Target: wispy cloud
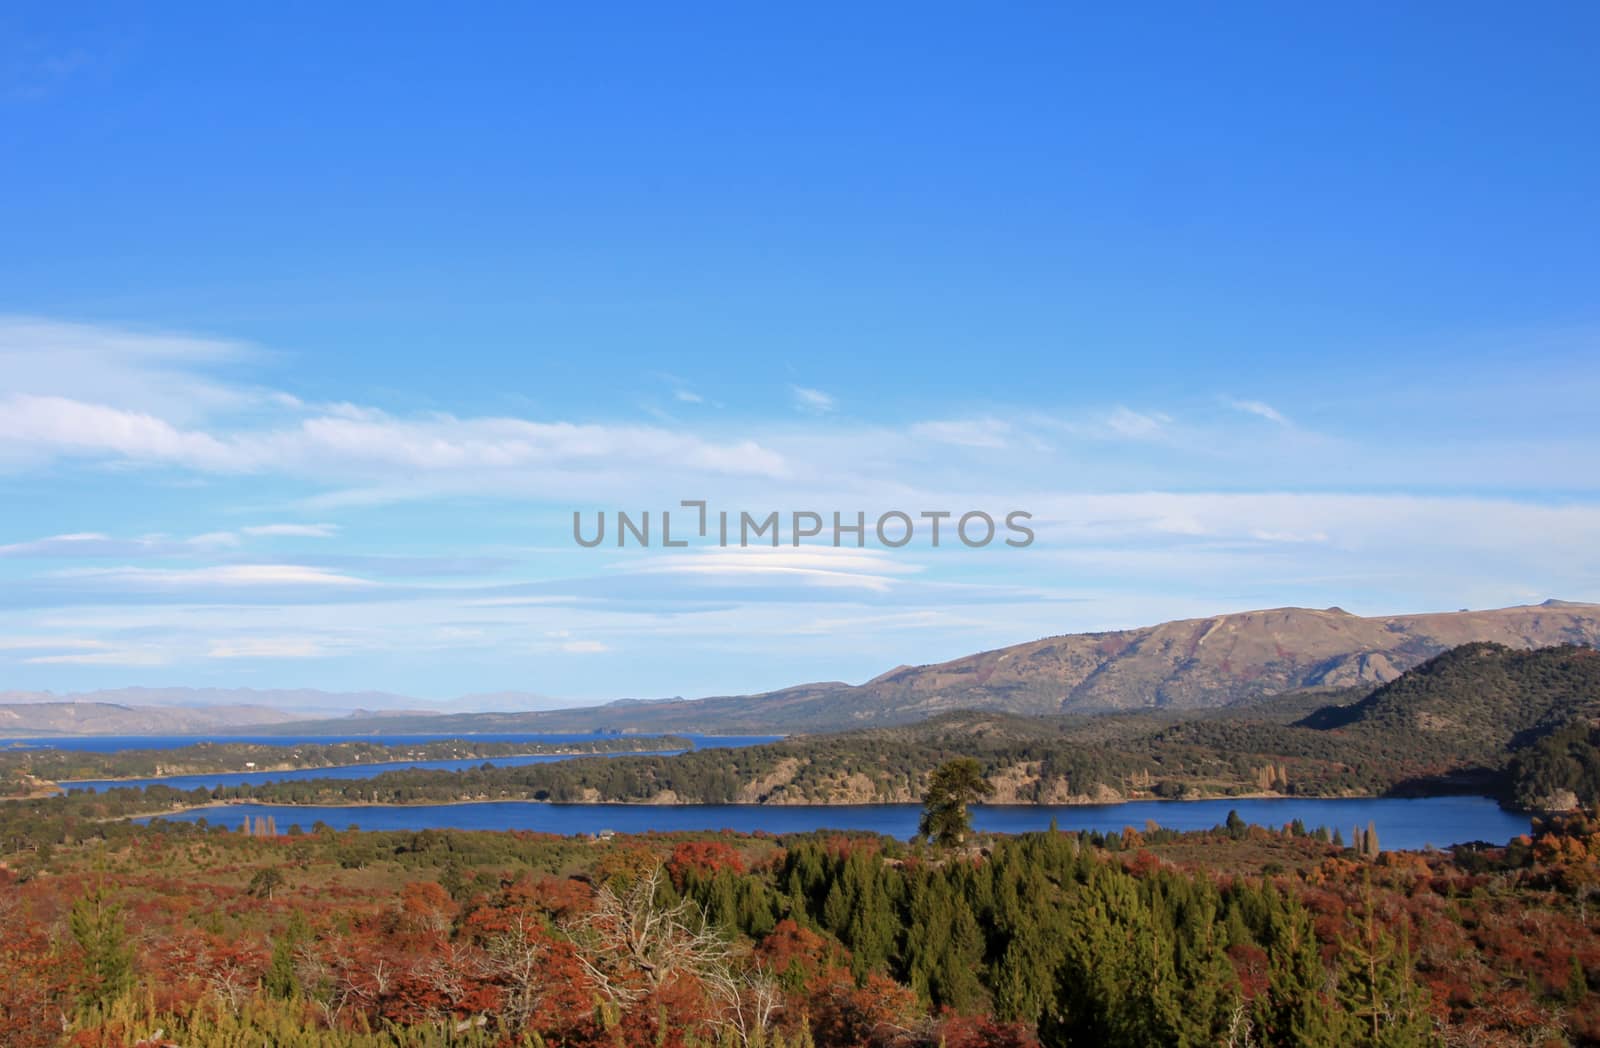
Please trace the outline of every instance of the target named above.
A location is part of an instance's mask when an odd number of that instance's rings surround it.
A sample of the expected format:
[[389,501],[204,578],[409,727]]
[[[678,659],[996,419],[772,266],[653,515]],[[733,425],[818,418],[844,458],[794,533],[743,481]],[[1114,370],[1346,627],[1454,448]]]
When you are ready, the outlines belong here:
[[246,342],[163,331],[69,322],[36,317],[0,315],[0,393],[25,393],[43,397],[62,397],[187,424],[212,412],[272,403],[282,406],[286,395],[217,377],[222,369],[235,369],[261,360],[264,354]]
[[790,388],[794,407],[801,412],[818,415],[834,412],[838,406],[835,396],[818,389],[791,384]]
[[0,637],[0,651],[51,651],[96,650],[108,647],[104,642],[88,638],[39,635],[35,636],[20,635]]
[[208,533],[184,539],[164,536],[148,536],[120,539],[101,533],[70,533],[0,546],[0,558],[111,558],[165,556],[179,556],[213,552],[238,546],[239,540],[234,534],[225,531]]
[[329,653],[317,640],[306,638],[254,637],[213,643],[206,655],[212,659],[301,659],[321,657]]
[[665,428],[533,421],[511,418],[459,418],[442,414],[424,419],[400,419],[370,410],[359,415],[324,413],[287,427],[214,435],[203,430],[181,429],[151,415],[57,397],[16,394],[0,398],[0,461],[7,457],[49,459],[61,456],[113,458],[133,463],[176,466],[216,473],[286,472],[323,477],[389,471],[502,473],[530,469],[624,470],[649,464],[710,474],[780,476],[788,469],[781,455],[751,440],[716,442]]
[[1280,412],[1270,405],[1260,400],[1226,398],[1225,403],[1235,410],[1256,416],[1270,421],[1282,426],[1290,425],[1289,420]]
[[261,564],[241,564],[180,569],[123,567],[108,569],[61,572],[55,577],[116,587],[175,589],[223,586],[234,587],[368,587],[376,585],[368,580],[349,575],[299,565]]
[[1111,434],[1123,438],[1139,440],[1150,440],[1164,436],[1173,420],[1169,415],[1159,412],[1141,412],[1119,405],[1104,418],[1104,425]]
[[337,525],[323,523],[315,524],[276,523],[264,525],[250,526],[240,529],[244,534],[252,536],[282,537],[327,538],[336,535],[339,529]]
[[140,650],[120,650],[112,651],[36,656],[23,660],[26,664],[41,665],[115,666],[122,667],[149,667],[166,665],[171,660],[160,652]]
[[1009,435],[1012,429],[1010,424],[1002,420],[990,418],[977,418],[920,422],[912,425],[911,432],[915,438],[940,443],[972,448],[1001,449],[1007,447]]
[[898,577],[923,571],[921,565],[889,551],[822,546],[805,546],[794,548],[752,546],[748,547],[710,547],[689,551],[689,555],[668,558],[632,565],[630,569],[633,573],[721,577],[729,579],[772,579],[833,588],[859,588],[880,592],[888,591]]

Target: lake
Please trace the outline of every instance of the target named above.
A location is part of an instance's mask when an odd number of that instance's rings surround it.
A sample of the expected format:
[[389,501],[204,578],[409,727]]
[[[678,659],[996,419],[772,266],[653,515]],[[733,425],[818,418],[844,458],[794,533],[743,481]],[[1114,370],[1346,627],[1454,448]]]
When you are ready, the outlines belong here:
[[[591,834],[606,828],[620,833],[727,830],[779,834],[827,829],[874,832],[906,840],[915,832],[920,810],[916,805],[819,806],[554,804],[531,801],[447,805],[314,807],[252,803],[214,806],[167,817],[170,821],[205,821],[236,828],[248,817],[271,815],[282,830],[296,824],[308,830],[317,820],[341,830],[353,825],[369,830],[465,829],[470,830],[527,830],[565,835]],[[1340,829],[1348,842],[1353,826],[1375,823],[1383,848],[1416,849],[1481,840],[1500,844],[1531,829],[1529,817],[1504,811],[1490,798],[1452,796],[1428,798],[1333,799],[1225,799],[1201,801],[1142,801],[1086,806],[978,806],[973,809],[974,826],[983,831],[1014,833],[1045,830],[1053,818],[1061,830],[1119,831],[1128,825],[1142,830],[1148,819],[1176,830],[1206,829],[1223,823],[1231,809],[1249,823],[1278,828],[1299,818],[1310,828]]]

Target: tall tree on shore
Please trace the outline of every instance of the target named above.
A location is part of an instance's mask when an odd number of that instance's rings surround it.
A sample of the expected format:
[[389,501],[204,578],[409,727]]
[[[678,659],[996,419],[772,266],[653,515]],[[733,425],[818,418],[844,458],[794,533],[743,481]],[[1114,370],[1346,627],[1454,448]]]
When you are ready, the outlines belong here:
[[943,764],[933,772],[924,799],[924,808],[918,827],[918,838],[930,840],[940,847],[960,846],[971,830],[967,806],[993,794],[995,788],[987,780],[978,761],[972,758],[957,758]]

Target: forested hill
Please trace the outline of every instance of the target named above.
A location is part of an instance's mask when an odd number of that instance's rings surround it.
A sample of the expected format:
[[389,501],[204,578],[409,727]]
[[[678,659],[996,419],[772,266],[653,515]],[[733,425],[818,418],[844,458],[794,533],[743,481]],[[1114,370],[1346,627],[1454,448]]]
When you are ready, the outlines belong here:
[[1527,808],[1563,808],[1600,801],[1600,651],[1568,646],[1521,652],[1493,644],[1470,644],[1440,655],[1350,706],[1322,708],[1301,721],[1300,726],[1388,746],[1401,739],[1420,754],[1437,753],[1441,762],[1495,769],[1509,767],[1506,791],[1515,804]]
[[1446,652],[1377,689],[1356,704],[1319,710],[1301,721],[1304,726],[1323,729],[1348,728],[1417,733],[1437,738],[1459,752],[1520,747],[1580,717],[1600,715],[1600,651],[1568,645],[1523,652],[1490,643],[1473,643]]

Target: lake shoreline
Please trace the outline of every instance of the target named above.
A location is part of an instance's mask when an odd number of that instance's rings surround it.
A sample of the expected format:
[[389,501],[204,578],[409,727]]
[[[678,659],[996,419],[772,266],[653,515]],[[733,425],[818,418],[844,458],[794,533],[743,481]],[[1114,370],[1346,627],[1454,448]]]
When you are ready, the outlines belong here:
[[[337,771],[358,768],[385,768],[384,773],[403,770],[430,759],[421,761],[389,760],[367,763],[360,762],[324,765],[286,765],[252,768],[183,770],[160,776],[130,776],[57,780],[52,784],[63,789],[84,784],[113,784],[108,788],[128,788],[115,784],[138,783],[140,788],[163,784],[157,780],[219,775],[274,774],[293,772]],[[438,760],[483,761],[509,760],[536,757],[571,759],[588,757],[647,756],[671,755],[688,751],[678,750],[558,750],[469,756],[458,758],[438,758]],[[397,765],[391,769],[385,765]]]
[[[509,833],[523,832],[581,839],[612,833],[763,833],[776,836],[825,832],[877,834],[902,839],[915,836],[922,806],[910,803],[794,806],[747,804],[660,805],[475,799],[434,805],[344,804],[279,804],[240,800],[178,808],[126,817],[135,824],[205,822],[217,832],[237,831],[247,818],[253,827],[270,816],[278,827],[300,826],[303,832],[318,823],[340,830],[403,834],[430,831]],[[1531,832],[1531,818],[1502,810],[1493,797],[1451,795],[1433,798],[1212,798],[1205,801],[1149,800],[1102,804],[1048,805],[973,805],[970,811],[975,832],[987,834],[1039,833],[1052,828],[1066,832],[1142,833],[1152,826],[1180,832],[1207,830],[1227,824],[1232,812],[1246,823],[1276,832],[1297,823],[1313,833],[1322,828],[1351,840],[1354,827],[1376,826],[1387,851],[1482,842],[1500,845]]]
[[[352,800],[339,803],[310,803],[258,798],[225,798],[198,805],[186,805],[167,809],[174,814],[246,806],[315,810],[324,809],[417,809],[466,807],[501,804],[528,804],[558,808],[609,807],[625,809],[685,809],[728,808],[777,811],[812,808],[869,809],[921,808],[920,801],[798,801],[790,803],[768,803],[757,801],[709,801],[591,800],[559,801],[529,797],[502,797],[402,802]],[[1352,793],[1333,796],[1300,796],[1261,792],[1221,796],[1173,798],[1135,797],[1112,801],[1067,799],[1062,801],[971,804],[973,812],[987,809],[1112,808],[1133,804],[1183,805],[1240,801],[1267,802],[1303,802],[1433,800],[1464,796],[1499,801],[1493,796],[1452,791],[1433,794],[1402,794]],[[128,819],[158,818],[161,813],[144,813],[120,817]],[[1501,810],[1520,815],[1540,814],[1502,806]]]

